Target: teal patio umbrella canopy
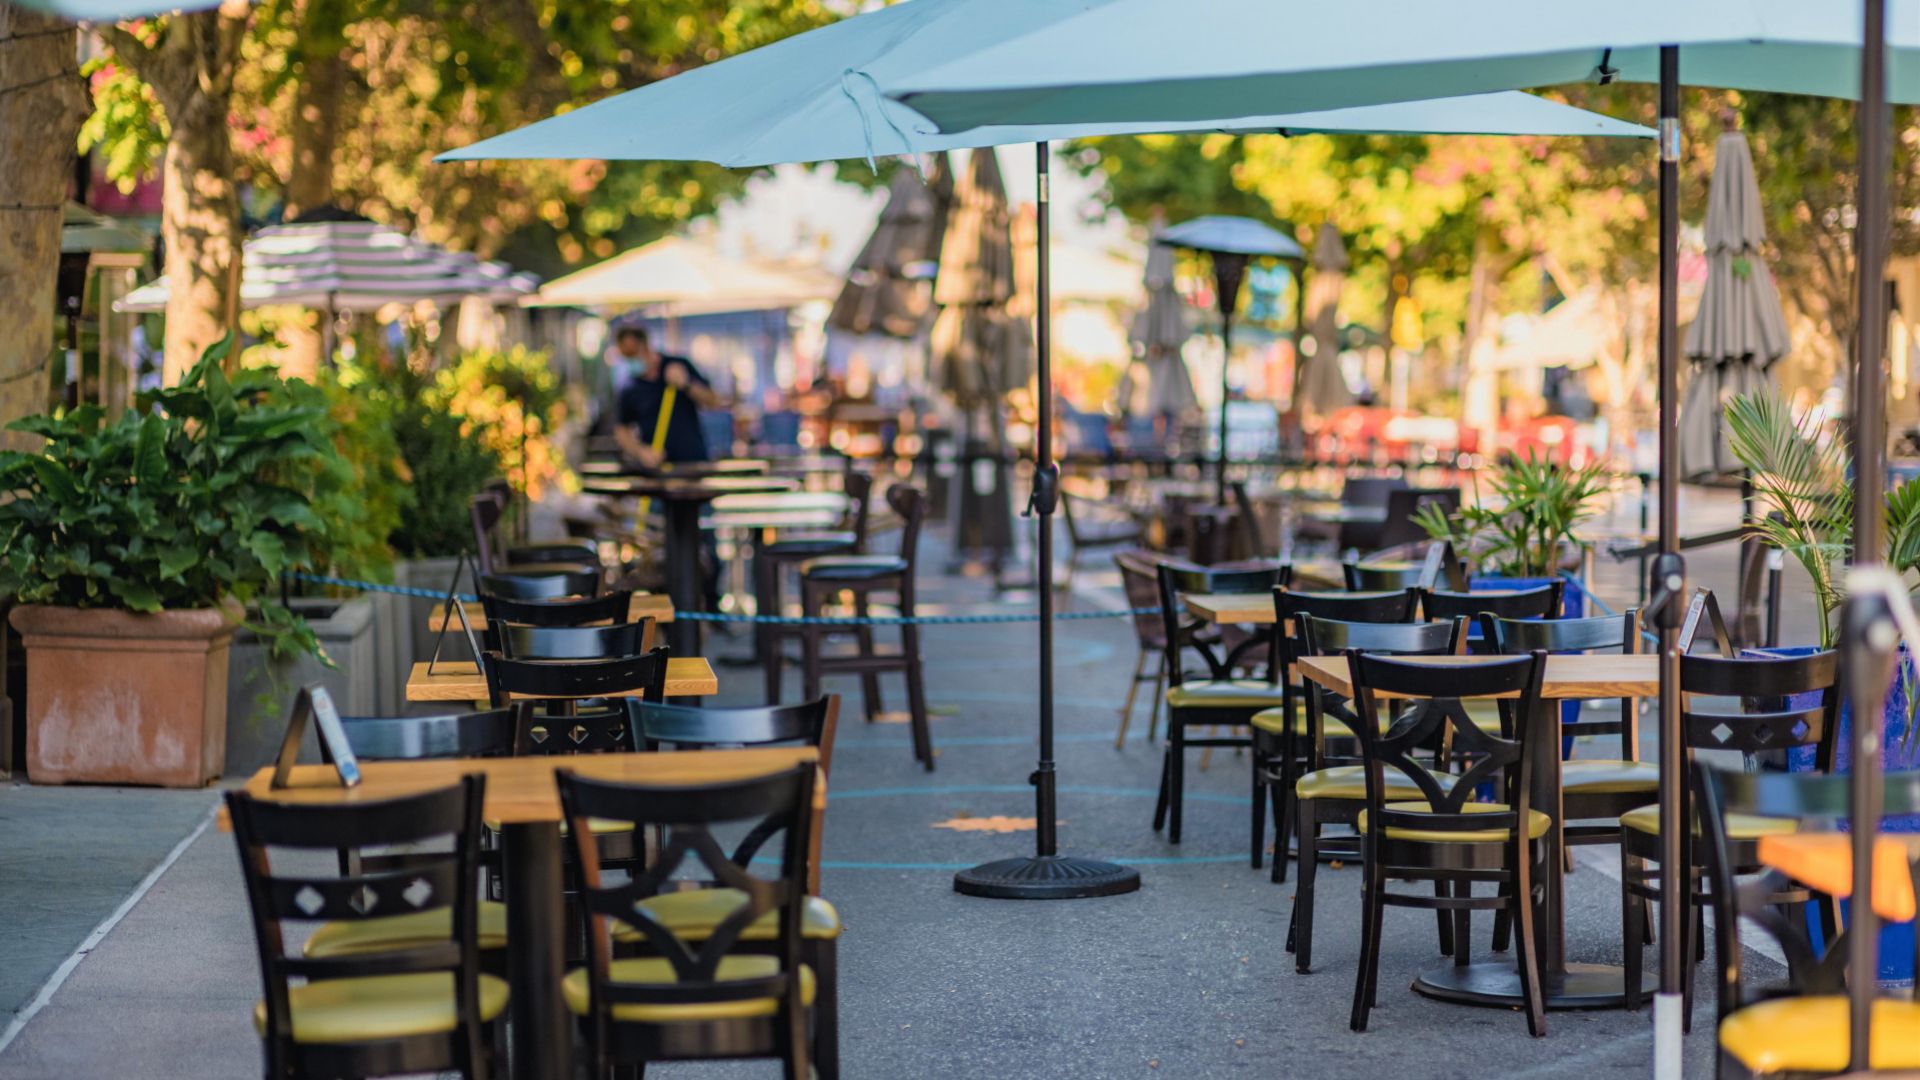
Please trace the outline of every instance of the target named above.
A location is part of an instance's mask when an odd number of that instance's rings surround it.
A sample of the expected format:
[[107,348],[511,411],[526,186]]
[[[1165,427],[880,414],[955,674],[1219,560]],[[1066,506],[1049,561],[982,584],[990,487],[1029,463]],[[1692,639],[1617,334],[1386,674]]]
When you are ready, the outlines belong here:
[[[1533,0],[1477,0],[1470,5],[1404,0],[1350,0],[1337,4],[1283,4],[1265,0],[1084,0],[1072,17],[1021,20],[1003,32],[1001,43],[986,49],[954,48],[938,63],[882,83],[888,91],[949,132],[1006,124],[1220,121],[1243,113],[1321,109],[1593,81],[1656,82],[1660,46],[1679,47],[1681,84],[1855,99],[1860,91],[1861,12],[1858,4],[1829,0],[1623,0],[1606,4],[1541,4]],[[1889,0],[1887,17],[1889,98],[1895,103],[1920,103],[1920,0]]]

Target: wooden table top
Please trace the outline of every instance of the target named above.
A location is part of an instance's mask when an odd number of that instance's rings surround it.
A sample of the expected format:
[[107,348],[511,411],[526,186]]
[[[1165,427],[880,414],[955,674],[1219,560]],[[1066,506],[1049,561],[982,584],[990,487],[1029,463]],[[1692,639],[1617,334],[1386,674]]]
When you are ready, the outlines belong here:
[[775,491],[723,495],[713,501],[714,512],[742,512],[819,510],[841,512],[849,506],[850,498],[841,492],[821,491]]
[[[1658,692],[1658,656],[1651,654],[1627,655],[1549,655],[1543,682],[1543,697],[1551,699],[1593,699],[1655,696]],[[1352,694],[1349,666],[1344,655],[1301,658],[1295,667],[1302,677],[1345,697]],[[1408,663],[1454,666],[1485,662],[1489,657],[1406,657]]]
[[702,462],[666,463],[650,468],[621,459],[602,459],[582,463],[576,470],[583,475],[600,477],[609,476],[701,476],[754,474],[768,471],[768,462],[760,459],[724,459]]
[[643,496],[670,500],[709,501],[727,494],[790,491],[799,488],[799,482],[794,478],[760,475],[714,475],[701,477],[649,476],[619,476],[595,478],[583,483],[583,490],[596,494]]
[[[1761,836],[1758,847],[1759,860],[1820,891],[1842,898],[1851,896],[1853,885],[1853,861],[1852,836],[1840,833],[1799,833]],[[1908,921],[1916,916],[1916,898],[1909,864],[1920,855],[1920,835],[1902,834],[1875,837],[1872,905],[1880,917],[1895,921]]]
[[[406,700],[418,702],[469,702],[485,700],[490,696],[486,680],[471,661],[444,661],[434,664],[435,673],[428,675],[428,661],[414,663],[406,684]],[[670,697],[713,695],[718,692],[718,680],[708,660],[703,657],[671,657],[668,661],[665,694]]]
[[[691,785],[751,778],[818,761],[818,752],[810,746],[742,749],[392,761],[360,762],[361,784],[344,789],[331,765],[296,765],[287,788],[272,789],[273,767],[261,768],[244,785],[250,795],[282,802],[332,804],[373,802],[450,786],[467,774],[486,775],[484,816],[489,820],[510,824],[557,822],[563,819],[554,773],[564,769],[585,777],[613,782]],[[816,782],[815,809],[825,808],[825,777]],[[222,807],[220,828],[231,828]]]
[[[630,622],[650,617],[661,623],[674,622],[674,610],[671,598],[663,594],[635,593],[631,598],[628,617]],[[482,605],[477,601],[463,603],[469,624],[478,632],[488,625]],[[447,623],[447,611],[444,603],[436,603],[428,617],[428,629],[438,633]],[[451,624],[451,629],[458,632],[459,624],[457,617]]]

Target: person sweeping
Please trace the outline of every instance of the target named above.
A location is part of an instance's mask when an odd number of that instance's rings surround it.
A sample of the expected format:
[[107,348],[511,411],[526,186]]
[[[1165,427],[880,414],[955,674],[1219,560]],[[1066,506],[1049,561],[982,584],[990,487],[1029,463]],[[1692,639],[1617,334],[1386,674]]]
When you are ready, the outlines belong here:
[[623,455],[651,469],[663,464],[706,461],[711,458],[697,412],[701,408],[719,408],[724,404],[709,382],[687,358],[663,354],[654,349],[645,330],[637,326],[622,327],[616,334],[617,348],[633,367],[617,398],[617,424],[614,435]]

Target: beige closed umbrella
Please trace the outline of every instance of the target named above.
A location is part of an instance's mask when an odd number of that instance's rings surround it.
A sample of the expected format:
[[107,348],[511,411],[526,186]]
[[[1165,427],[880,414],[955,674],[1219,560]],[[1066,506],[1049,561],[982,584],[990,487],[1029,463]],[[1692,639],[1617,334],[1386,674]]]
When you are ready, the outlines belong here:
[[1352,396],[1339,365],[1338,306],[1346,271],[1351,264],[1338,231],[1329,221],[1321,226],[1312,256],[1313,274],[1306,286],[1305,308],[1309,314],[1313,352],[1297,359],[1293,400],[1295,408],[1316,417],[1324,417],[1352,402]]
[[995,405],[1009,392],[1026,384],[1034,374],[1033,334],[1027,320],[1010,311],[1017,292],[1010,209],[995,153],[991,149],[971,151],[968,173],[955,185],[932,298],[939,307],[931,334],[932,382],[965,408]]
[[910,168],[899,167],[889,188],[889,197],[869,238],[853,262],[827,319],[831,328],[853,334],[880,334],[902,339],[911,339],[926,331],[933,312],[932,283],[939,261],[953,183],[946,153],[937,153],[925,179]]
[[[1144,274],[1146,299],[1131,325],[1130,337],[1139,357],[1123,378],[1119,393],[1122,406],[1131,415],[1154,417],[1178,415],[1198,408],[1197,398],[1181,351],[1190,334],[1186,303],[1176,287],[1174,250],[1169,247],[1150,243]],[[1156,235],[1165,223],[1156,217],[1150,229]]]
[[1705,229],[1708,264],[1706,282],[1695,317],[1684,337],[1684,353],[1695,361],[1679,415],[1681,477],[1701,480],[1739,472],[1741,467],[1729,448],[1723,417],[1725,402],[1733,396],[1761,389],[1768,385],[1767,368],[1790,349],[1790,340],[1775,284],[1761,252],[1766,237],[1756,177],[1746,136],[1729,129],[1718,140]]

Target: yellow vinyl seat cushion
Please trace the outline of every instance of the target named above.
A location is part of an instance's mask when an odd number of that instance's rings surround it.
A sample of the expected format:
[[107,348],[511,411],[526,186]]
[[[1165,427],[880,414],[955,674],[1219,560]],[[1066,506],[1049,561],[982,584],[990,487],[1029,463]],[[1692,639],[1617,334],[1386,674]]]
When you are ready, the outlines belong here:
[[[359,920],[325,922],[316,927],[303,948],[304,956],[316,958],[351,956],[399,950],[448,941],[452,932],[452,908],[443,907],[409,914]],[[482,900],[478,906],[477,944],[481,950],[505,949],[507,942],[507,909],[503,903]]]
[[[452,1032],[457,1028],[453,975],[444,971],[322,980],[288,989],[293,1041],[300,1043],[357,1043]],[[480,975],[478,981],[480,1018],[490,1022],[504,1010],[508,999],[508,983],[494,976]],[[255,1003],[254,1027],[264,1034],[268,1017],[265,1001]]]
[[[589,818],[589,831],[594,835],[608,835],[634,832],[634,825],[630,822],[599,818]],[[487,829],[494,832],[500,832],[502,822],[495,820],[488,820],[484,822]],[[561,836],[569,835],[569,823],[563,819],[560,823]]]
[[1167,690],[1165,701],[1171,708],[1249,708],[1262,709],[1283,704],[1283,687],[1258,680],[1207,680],[1187,682]]
[[[621,1022],[661,1023],[734,1020],[773,1016],[778,1012],[779,1000],[773,997],[686,1004],[656,1004],[636,1003],[616,1005],[611,1012],[614,1019]],[[663,985],[679,981],[670,960],[658,957],[615,959],[609,969],[610,982]],[[779,973],[778,959],[767,956],[738,955],[723,957],[716,972],[719,982],[763,978]],[[591,999],[591,988],[587,969],[574,969],[563,978],[562,991],[568,1008],[578,1015],[588,1015]],[[802,1004],[811,1007],[815,996],[815,977],[811,968],[803,964],[799,970]]]
[[[1251,726],[1261,731],[1277,735],[1284,733],[1287,721],[1284,707],[1276,707],[1263,710],[1252,717]],[[1323,734],[1336,737],[1352,737],[1351,726],[1346,719],[1322,709]],[[1310,725],[1304,702],[1296,700],[1291,726],[1295,734],[1304,736],[1310,733]],[[1380,729],[1384,732],[1391,727],[1393,717],[1383,712],[1380,718]]]
[[[1430,830],[1394,825],[1385,831],[1388,839],[1437,843],[1476,843],[1503,842],[1509,838],[1509,830],[1497,828],[1467,831],[1439,829]],[[1538,839],[1545,835],[1551,824],[1550,816],[1540,811],[1531,810],[1528,819],[1528,834],[1530,839]],[[1468,814],[1508,812],[1510,808],[1503,804],[1485,803],[1465,803],[1461,812]],[[1421,802],[1386,803],[1386,809],[1393,811],[1433,812],[1427,803]],[[1357,816],[1356,827],[1363,834],[1368,831],[1367,811],[1363,811]]]
[[[1769,999],[1738,1009],[1720,1023],[1718,1040],[1723,1051],[1757,1074],[1834,1074],[1846,1071],[1849,1064],[1849,1002],[1842,994]],[[1882,998],[1873,1001],[1870,1065],[1873,1071],[1920,1069],[1920,1002]]]
[[[1799,828],[1799,823],[1794,819],[1766,817],[1732,812],[1726,819],[1728,838],[1734,840],[1756,840],[1762,836],[1795,833]],[[1633,809],[1620,817],[1621,827],[1650,835],[1659,835],[1660,829],[1658,804]],[[1693,832],[1696,837],[1701,836],[1701,827],[1696,815]]]
[[[643,900],[638,906],[646,910],[678,937],[691,941],[704,941],[723,920],[746,902],[744,893],[729,887],[665,893]],[[836,910],[830,902],[817,897],[806,897],[802,911],[802,937],[809,940],[835,940],[841,935],[841,924]],[[742,931],[741,941],[772,941],[777,935],[777,912],[769,911]],[[644,940],[641,932],[629,924],[616,921],[611,928],[615,940],[628,943]]]
[[1609,795],[1614,794],[1644,794],[1657,799],[1658,769],[1655,763],[1605,759],[1567,761],[1562,764],[1562,790],[1569,794]]
[[[1323,799],[1360,800],[1366,798],[1364,766],[1352,765],[1326,768],[1306,774],[1297,781],[1295,789],[1297,797],[1304,800]],[[1390,768],[1385,771],[1386,797],[1390,799],[1417,800],[1424,797],[1423,792],[1402,772]],[[1455,778],[1449,774],[1434,774],[1443,790],[1450,790]]]

